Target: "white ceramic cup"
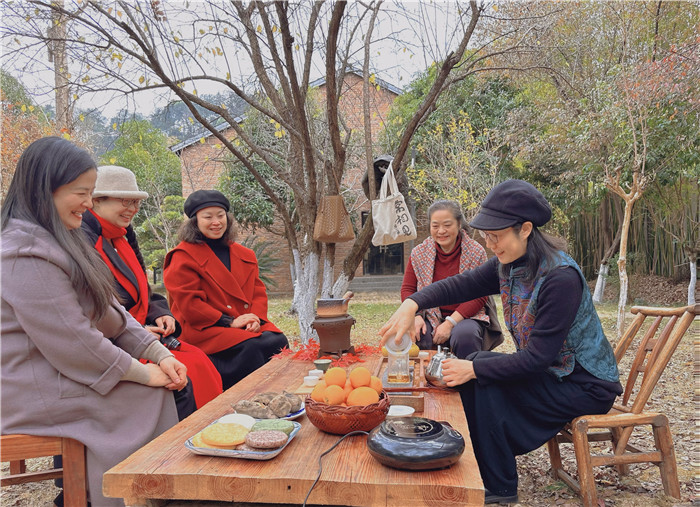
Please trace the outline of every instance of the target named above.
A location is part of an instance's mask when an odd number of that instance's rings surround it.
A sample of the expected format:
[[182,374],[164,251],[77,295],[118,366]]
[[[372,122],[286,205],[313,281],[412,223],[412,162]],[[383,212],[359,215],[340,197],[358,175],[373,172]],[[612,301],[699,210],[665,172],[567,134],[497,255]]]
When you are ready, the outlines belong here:
[[311,376],[305,376],[304,379],[304,385],[307,386],[311,387],[315,386],[318,382],[320,378],[314,375],[309,375]]
[[315,376],[319,378],[321,378],[322,377],[324,373],[322,370],[318,369],[313,369],[308,371],[308,375],[311,376]]

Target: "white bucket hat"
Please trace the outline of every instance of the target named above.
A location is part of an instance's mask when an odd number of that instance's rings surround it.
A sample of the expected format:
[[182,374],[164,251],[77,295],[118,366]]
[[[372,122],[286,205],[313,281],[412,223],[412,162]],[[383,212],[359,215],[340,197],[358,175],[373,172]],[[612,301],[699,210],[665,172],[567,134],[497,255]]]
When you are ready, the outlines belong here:
[[94,191],[91,197],[109,197],[133,199],[144,199],[148,198],[149,194],[139,190],[135,176],[132,171],[124,167],[110,165],[97,167],[97,177]]

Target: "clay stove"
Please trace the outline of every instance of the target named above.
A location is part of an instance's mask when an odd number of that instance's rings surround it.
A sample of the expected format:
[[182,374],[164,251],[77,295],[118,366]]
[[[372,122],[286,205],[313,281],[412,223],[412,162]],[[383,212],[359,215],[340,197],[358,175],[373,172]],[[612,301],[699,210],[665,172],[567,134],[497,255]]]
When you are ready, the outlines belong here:
[[344,315],[331,317],[316,317],[312,324],[318,335],[320,348],[318,357],[329,355],[335,355],[339,357],[344,353],[349,352],[354,353],[354,348],[351,344],[350,333],[352,327],[356,321],[349,313]]

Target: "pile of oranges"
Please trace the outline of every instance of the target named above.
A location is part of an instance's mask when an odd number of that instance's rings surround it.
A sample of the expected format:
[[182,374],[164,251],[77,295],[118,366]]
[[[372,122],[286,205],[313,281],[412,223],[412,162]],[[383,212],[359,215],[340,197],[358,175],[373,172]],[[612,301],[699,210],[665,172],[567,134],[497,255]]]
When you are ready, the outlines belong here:
[[379,378],[372,375],[367,368],[360,366],[347,373],[343,368],[335,367],[328,369],[324,376],[315,387],[311,394],[313,400],[331,405],[350,406],[363,406],[377,403],[382,390],[382,384]]

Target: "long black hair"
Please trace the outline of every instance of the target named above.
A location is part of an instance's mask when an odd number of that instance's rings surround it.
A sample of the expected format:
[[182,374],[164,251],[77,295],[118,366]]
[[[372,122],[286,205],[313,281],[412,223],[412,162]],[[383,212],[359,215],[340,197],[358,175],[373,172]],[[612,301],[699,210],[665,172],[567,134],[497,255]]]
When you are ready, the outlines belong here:
[[60,217],[54,204],[53,195],[58,188],[73,181],[87,171],[96,169],[96,164],[87,151],[60,137],[46,137],[33,142],[23,153],[18,162],[2,208],[1,228],[3,232],[11,218],[24,220],[38,225],[49,232],[68,256],[71,270],[70,277],[73,288],[79,294],[87,294],[94,304],[92,319],[97,320],[105,314],[114,297],[113,279],[111,274],[95,249],[86,241],[83,231],[79,228],[71,230],[67,229]]
[[[558,263],[557,260],[559,252],[566,252],[567,248],[567,244],[565,239],[541,231],[536,227],[533,226],[532,230],[527,239],[527,248],[524,279],[527,282],[532,282],[536,279],[541,266],[542,270],[541,276],[545,275],[557,267]],[[510,270],[510,264],[499,264],[499,275],[503,278],[508,277]],[[522,227],[522,223],[513,226],[513,233],[518,234]]]

